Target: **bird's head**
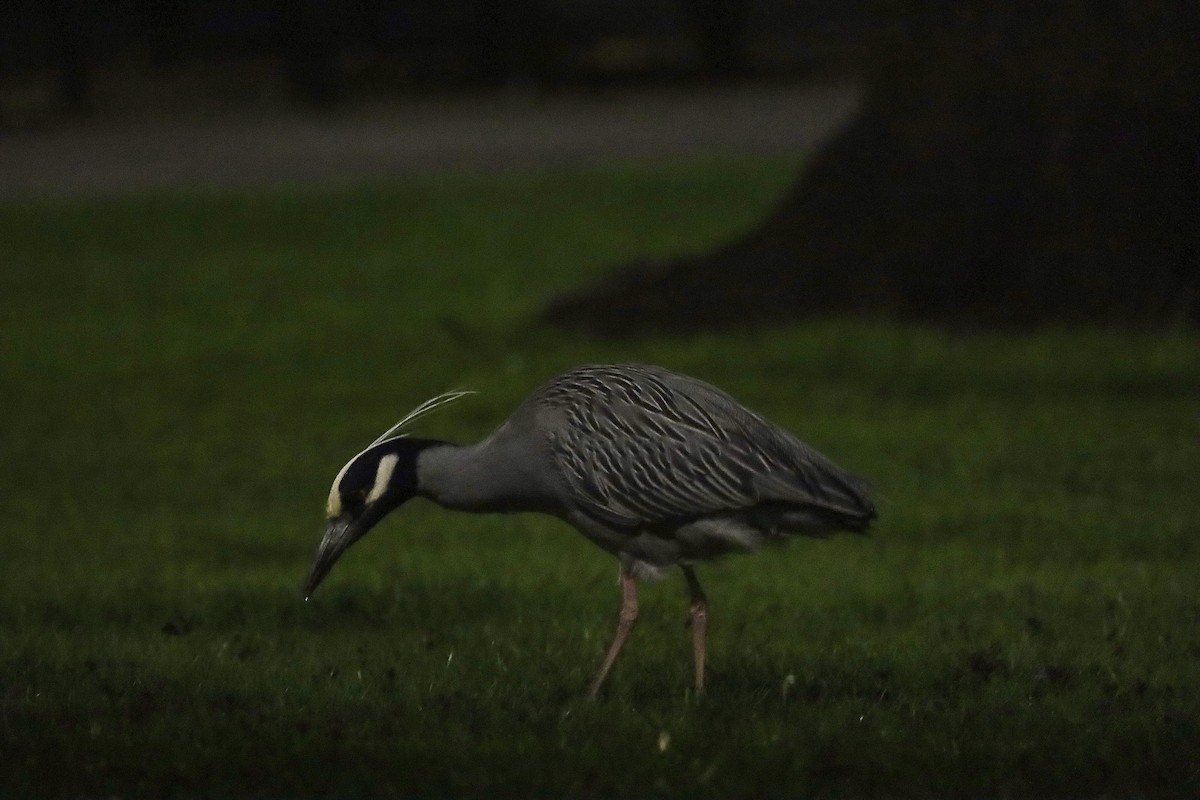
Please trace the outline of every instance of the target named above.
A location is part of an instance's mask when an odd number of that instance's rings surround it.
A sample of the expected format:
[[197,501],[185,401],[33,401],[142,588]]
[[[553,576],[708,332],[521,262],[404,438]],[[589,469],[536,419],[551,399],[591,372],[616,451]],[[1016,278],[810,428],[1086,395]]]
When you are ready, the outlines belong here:
[[381,435],[369,446],[344,465],[335,478],[329,494],[326,508],[327,526],[305,584],[304,593],[307,600],[346,549],[370,530],[385,516],[419,493],[417,462],[421,452],[440,441],[410,438],[401,431],[417,419],[472,392],[455,391],[439,395],[424,402]]
[[306,598],[312,594],[342,554],[389,513],[402,505],[418,493],[417,460],[421,451],[436,443],[432,441],[397,437],[373,445],[347,462],[335,478],[328,497],[326,508],[327,525],[304,588]]

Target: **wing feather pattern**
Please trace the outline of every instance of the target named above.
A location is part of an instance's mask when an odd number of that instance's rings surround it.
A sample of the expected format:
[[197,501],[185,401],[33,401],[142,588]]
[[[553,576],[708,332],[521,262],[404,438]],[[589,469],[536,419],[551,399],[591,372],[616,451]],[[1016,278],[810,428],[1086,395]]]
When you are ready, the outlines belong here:
[[747,511],[769,503],[828,518],[832,525],[861,530],[875,514],[865,484],[789,434],[745,408],[714,386],[655,367],[638,365],[584,366],[561,376],[539,390],[530,400],[558,412],[549,433],[556,462],[568,483],[579,509],[607,525],[628,529],[670,526],[704,517]]

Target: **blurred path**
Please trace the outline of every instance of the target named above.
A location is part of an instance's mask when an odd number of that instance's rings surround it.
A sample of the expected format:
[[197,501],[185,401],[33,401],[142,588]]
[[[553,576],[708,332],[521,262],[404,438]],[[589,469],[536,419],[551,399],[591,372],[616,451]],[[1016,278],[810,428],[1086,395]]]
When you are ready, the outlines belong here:
[[851,84],[836,86],[757,86],[683,89],[640,89],[542,97],[502,93],[359,107],[320,116],[280,110],[189,120],[93,120],[48,129],[0,132],[0,198],[110,196],[151,189],[231,188],[278,185],[351,184],[448,169],[477,171],[649,161],[718,154],[774,153],[801,154],[814,148],[858,108],[858,92]]

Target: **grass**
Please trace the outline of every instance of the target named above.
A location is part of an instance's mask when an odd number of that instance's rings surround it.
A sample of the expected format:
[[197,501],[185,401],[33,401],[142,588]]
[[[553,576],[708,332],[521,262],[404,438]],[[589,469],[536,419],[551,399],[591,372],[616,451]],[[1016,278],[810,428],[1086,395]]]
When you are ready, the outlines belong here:
[[[0,379],[7,419],[0,463],[0,795],[19,796],[1030,796],[1196,796],[1200,791],[1200,492],[1200,336],[1080,330],[969,337],[880,323],[836,320],[759,333],[608,343],[562,337],[529,324],[542,300],[624,258],[702,248],[750,224],[786,183],[792,164],[754,160],[683,164],[667,169],[419,179],[410,185],[327,193],[266,193],[0,205],[0,285],[4,298]],[[351,551],[308,605],[298,590],[317,540],[328,482],[347,457],[419,400],[451,386],[485,391],[423,423],[423,432],[459,440],[485,435],[533,385],[575,362],[633,359],[659,362],[716,382],[876,483],[884,499],[875,537],[809,541],[701,569],[712,602],[710,695],[691,698],[683,582],[644,586],[642,619],[600,703],[580,697],[610,633],[619,601],[613,561],[560,523],[532,516],[467,517],[413,502]]]

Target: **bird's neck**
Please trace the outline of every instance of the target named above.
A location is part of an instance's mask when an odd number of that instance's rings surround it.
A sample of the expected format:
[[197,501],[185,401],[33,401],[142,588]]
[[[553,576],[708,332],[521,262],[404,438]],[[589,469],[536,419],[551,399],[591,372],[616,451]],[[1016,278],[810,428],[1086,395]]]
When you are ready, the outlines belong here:
[[418,493],[447,508],[475,512],[548,511],[549,499],[536,475],[531,474],[532,466],[527,454],[493,437],[477,444],[462,446],[449,443],[435,443],[420,453],[417,463]]

